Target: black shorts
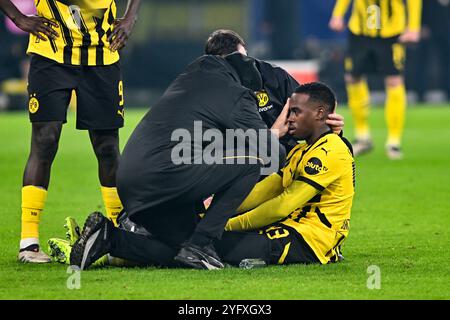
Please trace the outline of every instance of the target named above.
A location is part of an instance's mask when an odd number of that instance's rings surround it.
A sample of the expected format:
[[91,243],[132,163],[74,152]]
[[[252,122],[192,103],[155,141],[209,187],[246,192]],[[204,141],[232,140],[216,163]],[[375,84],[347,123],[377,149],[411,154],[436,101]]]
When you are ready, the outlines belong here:
[[253,232],[224,232],[222,238],[214,243],[217,252],[224,262],[234,265],[238,265],[240,261],[244,259],[257,258],[262,259],[268,264],[281,264],[304,263],[302,264],[320,263],[320,261],[301,235],[292,228],[278,223],[266,227],[262,230]]
[[65,124],[67,115],[67,110],[72,94],[74,89],[77,97],[77,129],[94,129],[103,130],[123,127],[124,121],[124,110],[123,85],[120,66],[119,62],[105,66],[79,66],[62,64],[38,55],[32,55],[28,82],[29,104],[29,114],[31,122],[61,121]]
[[384,76],[395,75],[399,75],[403,72],[405,60],[405,50],[404,46],[398,42],[398,36],[387,38],[373,38],[362,36],[357,36],[350,33],[349,38],[349,46],[345,61],[345,71],[356,77],[371,73],[376,73]]

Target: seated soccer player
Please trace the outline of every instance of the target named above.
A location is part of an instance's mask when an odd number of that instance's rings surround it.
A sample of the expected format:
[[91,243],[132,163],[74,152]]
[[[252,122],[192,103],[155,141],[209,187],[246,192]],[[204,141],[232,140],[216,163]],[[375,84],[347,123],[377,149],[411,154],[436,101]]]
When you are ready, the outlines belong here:
[[[263,258],[270,263],[322,263],[335,262],[341,257],[340,248],[348,233],[351,209],[354,192],[355,167],[350,144],[345,140],[332,132],[325,122],[328,114],[334,111],[336,101],[333,92],[322,83],[311,83],[298,87],[290,100],[289,133],[305,143],[297,145],[288,155],[285,167],[276,174],[271,175],[257,184],[238,209],[241,214],[229,220],[225,230],[235,231],[259,230],[262,234],[259,238],[247,236],[247,241],[242,240],[243,236],[234,236],[236,245],[230,247],[230,243],[218,242],[216,247],[223,260],[233,263],[249,254]],[[255,252],[255,247],[260,248],[260,253]],[[272,245],[265,245],[261,238]],[[264,254],[264,249],[271,254]]]
[[[289,133],[305,142],[295,147],[288,156],[287,163],[280,172],[269,176],[257,184],[238,209],[242,214],[232,218],[228,221],[223,237],[213,243],[222,261],[236,266],[244,258],[259,258],[270,264],[303,263],[326,263],[338,261],[341,256],[341,245],[348,235],[351,206],[354,193],[354,163],[350,143],[332,132],[325,122],[328,114],[334,111],[336,101],[333,92],[322,83],[311,83],[298,87],[290,100]],[[84,268],[88,266],[105,254],[146,265],[177,266],[173,258],[177,253],[177,249],[161,241],[156,237],[150,237],[116,228],[99,213],[93,213],[88,218],[81,236],[89,236],[94,232],[88,226],[95,226],[95,233],[102,234],[94,239],[86,250]]]

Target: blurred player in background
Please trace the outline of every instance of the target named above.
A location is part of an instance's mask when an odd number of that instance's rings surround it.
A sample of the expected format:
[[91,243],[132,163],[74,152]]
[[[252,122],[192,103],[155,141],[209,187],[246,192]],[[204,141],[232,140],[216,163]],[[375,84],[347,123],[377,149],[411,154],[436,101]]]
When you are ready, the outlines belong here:
[[[421,0],[407,0],[407,10],[403,0],[383,0],[372,2],[361,0],[354,0],[352,12],[348,25],[349,30],[348,51],[345,63],[348,103],[354,119],[356,140],[353,145],[355,156],[369,151],[373,148],[373,144],[368,122],[370,95],[365,76],[372,71],[384,76],[386,93],[385,112],[388,134],[386,145],[386,152],[388,157],[394,160],[402,158],[401,142],[404,125],[407,100],[403,74],[405,55],[404,43],[418,43],[420,36],[421,14]],[[349,6],[351,0],[337,0],[329,25],[333,31],[342,32],[345,28],[344,17]]]
[[24,172],[22,194],[22,231],[18,258],[20,262],[42,263],[51,262],[50,258],[39,249],[39,227],[40,217],[46,200],[50,177],[51,166],[57,151],[62,126],[66,121],[66,114],[72,91],[75,90],[77,97],[77,129],[88,130],[91,142],[98,161],[98,168],[101,190],[108,217],[114,221],[123,207],[116,191],[116,173],[119,157],[119,141],[118,128],[122,127],[124,122],[124,104],[123,89],[118,50],[124,47],[136,21],[140,0],[128,0],[128,6],[123,18],[116,20],[116,4],[114,0],[61,0],[35,1],[37,9],[37,16],[25,16],[8,0],[0,0],[0,8],[21,30],[31,33],[27,53],[32,55],[28,84],[29,102],[29,114],[32,125],[31,146],[30,154]]

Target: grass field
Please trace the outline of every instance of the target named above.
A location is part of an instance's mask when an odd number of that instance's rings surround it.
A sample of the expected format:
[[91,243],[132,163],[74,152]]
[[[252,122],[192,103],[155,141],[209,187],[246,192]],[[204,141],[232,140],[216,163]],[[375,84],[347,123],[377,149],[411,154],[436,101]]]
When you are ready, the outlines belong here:
[[[342,263],[324,266],[277,266],[254,270],[227,269],[215,272],[146,268],[119,269],[111,267],[83,272],[81,276],[81,288],[73,291],[67,288],[68,275],[66,266],[56,264],[44,265],[23,265],[16,261],[20,230],[20,194],[22,174],[29,148],[30,127],[26,113],[0,113],[0,214],[0,299],[450,299],[450,182],[450,108],[441,106],[410,107],[408,112],[404,146],[405,160],[397,162],[388,161],[384,154],[385,127],[383,109],[373,109],[371,120],[376,147],[373,153],[357,159],[357,190],[353,208],[350,235],[344,247],[345,259]],[[96,163],[86,132],[76,131],[72,114],[62,134],[59,151],[53,167],[50,190],[41,225],[41,242],[46,251],[46,240],[51,237],[64,237],[63,220],[68,214],[82,221],[93,210],[103,210],[97,175]],[[145,110],[128,110],[126,128],[121,131],[122,146]],[[367,288],[368,266],[379,266],[381,273],[381,288],[371,290]],[[351,139],[352,124],[347,109],[340,109],[346,117],[346,132]]]

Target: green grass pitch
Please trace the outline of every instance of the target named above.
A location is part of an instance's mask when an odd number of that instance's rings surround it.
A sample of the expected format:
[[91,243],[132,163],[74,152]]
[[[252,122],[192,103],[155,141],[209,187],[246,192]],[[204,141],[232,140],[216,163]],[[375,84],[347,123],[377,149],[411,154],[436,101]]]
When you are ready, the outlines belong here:
[[[172,270],[153,268],[106,268],[81,272],[80,289],[69,289],[67,285],[70,275],[66,266],[54,263],[49,265],[23,265],[16,261],[20,230],[20,193],[23,171],[29,148],[30,127],[26,113],[0,113],[0,213],[0,299],[282,299],[450,299],[450,218],[450,107],[424,105],[408,109],[404,146],[405,160],[396,162],[388,161],[384,154],[384,141],[386,133],[382,108],[372,110],[371,122],[376,146],[374,152],[357,159],[357,185],[352,214],[350,234],[344,248],[345,259],[342,263],[323,266],[277,266],[253,270],[228,269],[212,272],[192,270]],[[63,218],[70,215],[82,222],[89,212],[103,209],[97,176],[96,161],[86,132],[76,131],[74,115],[70,115],[69,122],[64,128],[57,157],[53,166],[50,189],[41,225],[41,243],[46,251],[46,240],[51,237],[64,237]],[[126,126],[121,132],[122,147],[145,110],[128,110]],[[380,267],[380,289],[369,289],[367,285],[373,275],[370,266]],[[346,117],[346,134],[351,139],[352,123],[347,109],[340,109]]]

